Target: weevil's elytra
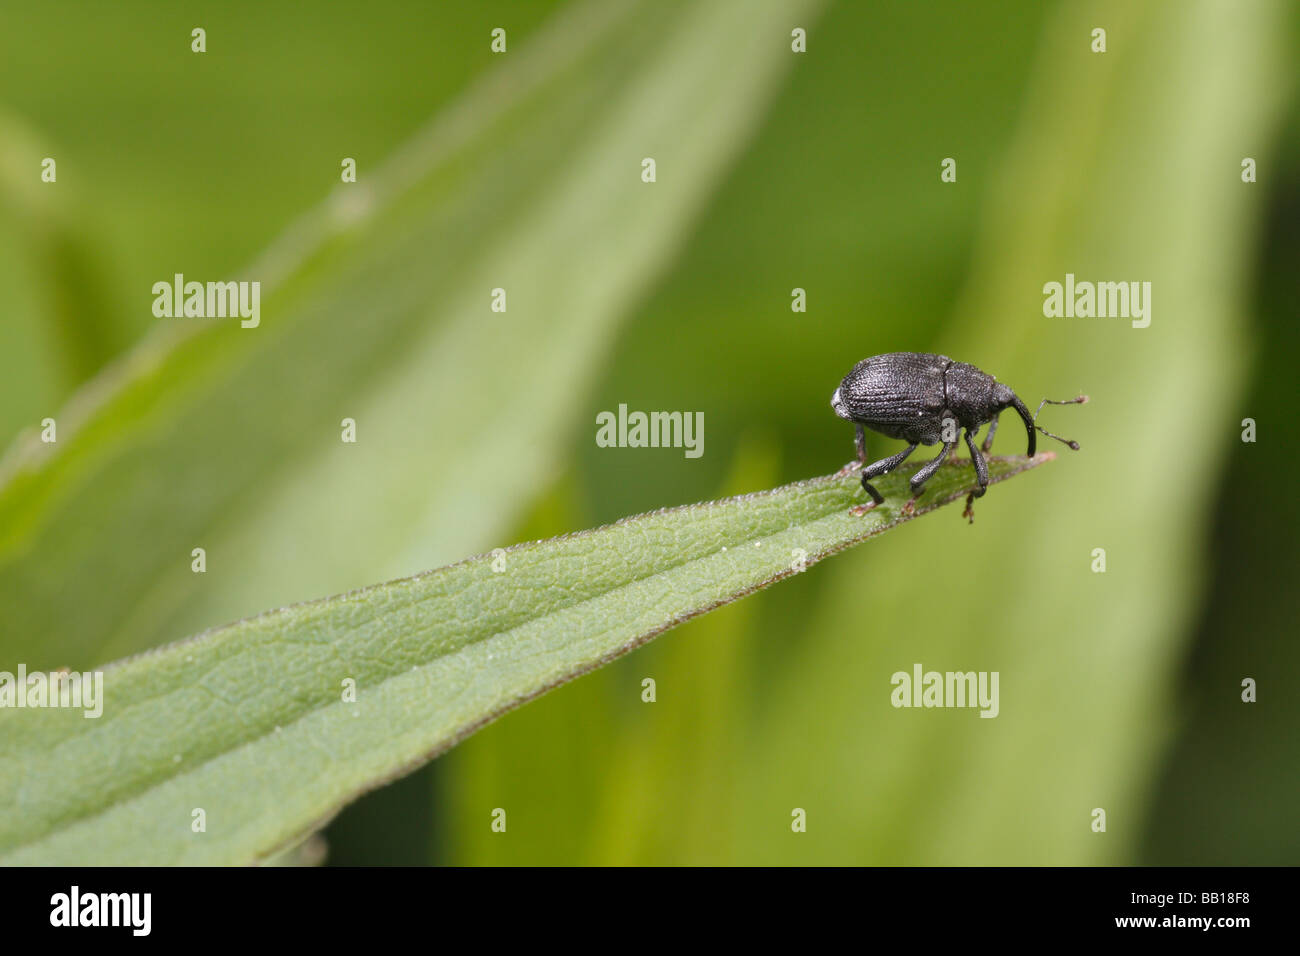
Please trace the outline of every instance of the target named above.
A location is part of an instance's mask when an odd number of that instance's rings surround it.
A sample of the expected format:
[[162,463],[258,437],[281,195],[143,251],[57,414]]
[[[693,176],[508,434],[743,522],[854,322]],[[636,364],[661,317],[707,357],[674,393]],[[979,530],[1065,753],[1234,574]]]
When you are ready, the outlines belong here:
[[[1078,451],[1078,444],[1045,431],[1014,391],[973,365],[953,361],[946,356],[929,353],[899,352],[870,357],[856,364],[831,396],[831,405],[838,416],[856,424],[857,462],[845,467],[847,471],[862,466],[862,487],[871,497],[875,507],[885,499],[870,483],[870,479],[894,470],[920,445],[943,444],[939,454],[910,478],[912,498],[905,507],[908,511],[930,479],[957,444],[957,432],[963,428],[979,486],[968,498],[965,515],[972,518],[971,502],[985,493],[989,476],[985,456],[990,450],[1001,411],[1012,407],[1026,424],[1029,458],[1036,453],[1036,429]],[[867,464],[865,428],[909,443],[905,450],[871,464]],[[984,423],[990,423],[983,445],[977,448],[973,438]],[[1039,404],[1067,404],[1087,402],[1087,395],[1061,401],[1045,399]]]

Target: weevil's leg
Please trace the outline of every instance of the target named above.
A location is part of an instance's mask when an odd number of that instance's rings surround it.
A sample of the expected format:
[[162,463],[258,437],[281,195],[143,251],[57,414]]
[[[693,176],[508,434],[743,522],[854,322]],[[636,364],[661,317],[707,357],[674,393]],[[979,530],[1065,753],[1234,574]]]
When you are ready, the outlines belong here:
[[981,447],[983,452],[986,454],[990,452],[994,436],[998,426],[999,416],[995,415],[989,423],[989,427]]
[[986,493],[989,478],[987,463],[975,445],[971,431],[968,429],[965,434],[965,440],[970,451],[975,468],[979,486],[977,490],[969,492],[963,513],[970,523],[973,523],[973,501]]
[[865,428],[861,423],[855,423],[856,427],[855,443],[857,458],[843,466],[834,476],[838,478],[847,476],[856,470],[866,465],[867,461]]
[[920,494],[925,484],[943,464],[955,445],[955,441],[944,442],[942,448],[937,456],[927,463],[911,477],[909,483],[914,496]]
[[862,473],[862,484],[864,489],[871,497],[876,505],[881,504],[884,500],[882,495],[870,484],[869,479],[890,472],[905,460],[918,447],[918,443],[911,443],[906,449],[894,455],[876,462],[866,467]]
[[986,460],[974,443],[972,432],[968,429],[965,433],[965,440],[971,454],[974,465],[979,486],[978,490],[973,493],[974,497],[981,497],[985,494],[989,481],[989,474]]
[[941,466],[957,442],[952,442],[944,442],[941,450],[935,458],[928,462],[912,476],[909,482],[913,497],[904,505],[903,511],[908,514],[913,513],[915,502],[922,492],[925,484]]
[[867,476],[864,471],[861,482],[864,489],[871,498],[873,502],[873,507],[882,504],[884,500],[883,497],[874,486],[869,483]]

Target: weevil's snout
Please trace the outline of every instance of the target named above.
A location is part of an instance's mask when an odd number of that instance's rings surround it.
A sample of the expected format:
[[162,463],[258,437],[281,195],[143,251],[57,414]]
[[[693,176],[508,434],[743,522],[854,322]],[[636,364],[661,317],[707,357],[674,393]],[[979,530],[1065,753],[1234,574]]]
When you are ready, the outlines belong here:
[[830,404],[836,415],[847,420],[851,419],[842,401],[840,389],[838,387],[832,395],[830,400]]

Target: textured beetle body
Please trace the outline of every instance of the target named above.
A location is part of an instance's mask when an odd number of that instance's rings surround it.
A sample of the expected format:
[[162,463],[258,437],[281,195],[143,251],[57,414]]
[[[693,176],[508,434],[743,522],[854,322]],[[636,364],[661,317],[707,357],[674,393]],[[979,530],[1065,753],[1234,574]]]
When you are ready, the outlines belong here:
[[[909,479],[914,498],[956,445],[959,430],[963,429],[979,484],[971,498],[983,495],[988,483],[987,463],[972,439],[982,425],[992,423],[981,450],[988,453],[1000,412],[1011,407],[1026,423],[1029,457],[1036,452],[1035,428],[1043,432],[1015,392],[972,364],[956,362],[946,356],[931,353],[899,352],[874,356],[856,364],[830,398],[835,414],[856,424],[858,459],[863,467],[862,484],[877,505],[884,501],[868,479],[893,470],[920,445],[943,444],[940,453]],[[906,451],[867,465],[864,428],[910,443]],[[1076,450],[1078,444],[1060,438]],[[1083,396],[1070,402],[1087,401]]]
[[831,398],[832,407],[840,417],[861,424],[889,437],[931,446],[940,440],[942,414],[947,405],[944,374],[951,361],[944,356],[921,353],[892,353],[864,359],[850,371]]

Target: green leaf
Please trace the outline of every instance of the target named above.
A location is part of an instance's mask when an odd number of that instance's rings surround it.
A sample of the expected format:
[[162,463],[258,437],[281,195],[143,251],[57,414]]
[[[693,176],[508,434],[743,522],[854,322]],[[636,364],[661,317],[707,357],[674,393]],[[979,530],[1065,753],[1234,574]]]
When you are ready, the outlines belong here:
[[[249,862],[291,845],[356,796],[421,764],[508,710],[627,652],[684,621],[796,573],[828,556],[911,520],[903,510],[909,467],[879,481],[886,503],[861,517],[850,510],[864,498],[856,476],[828,476],[749,495],[645,514],[592,531],[504,549],[418,576],[260,615],[113,665],[104,672],[102,715],[91,720],[70,708],[0,708],[0,864],[208,864]],[[915,515],[927,513],[968,493],[970,463],[956,461],[935,474]],[[991,459],[991,482],[1001,481],[1054,457]],[[206,829],[194,833],[190,823],[201,808]]]
[[22,429],[54,413],[69,391],[94,373],[112,353],[117,344],[113,320],[103,301],[102,263],[97,260],[91,240],[87,236],[83,212],[66,188],[40,181],[41,162],[56,150],[0,105],[0,301],[5,302],[5,320],[0,329],[0,443],[6,444]]
[[[238,278],[262,282],[261,325],[247,330],[232,320],[159,320],[158,333],[92,383],[58,414],[58,444],[47,445],[31,433],[0,462],[0,607],[4,659],[34,667],[87,666],[264,608],[443,563],[505,535],[533,493],[555,477],[578,423],[592,421],[585,402],[620,320],[672,258],[794,58],[788,47],[790,15],[812,16],[819,4],[652,2],[578,3],[492,69],[383,166],[338,190],[239,276],[189,276],[199,280]],[[321,183],[338,176],[338,158],[321,157]],[[194,548],[206,549],[206,574],[189,570]],[[657,159],[657,182],[641,182],[645,156]],[[356,421],[356,444],[339,441],[344,418]],[[506,312],[491,309],[495,288],[506,289]],[[173,276],[177,263],[159,262],[157,279]]]

